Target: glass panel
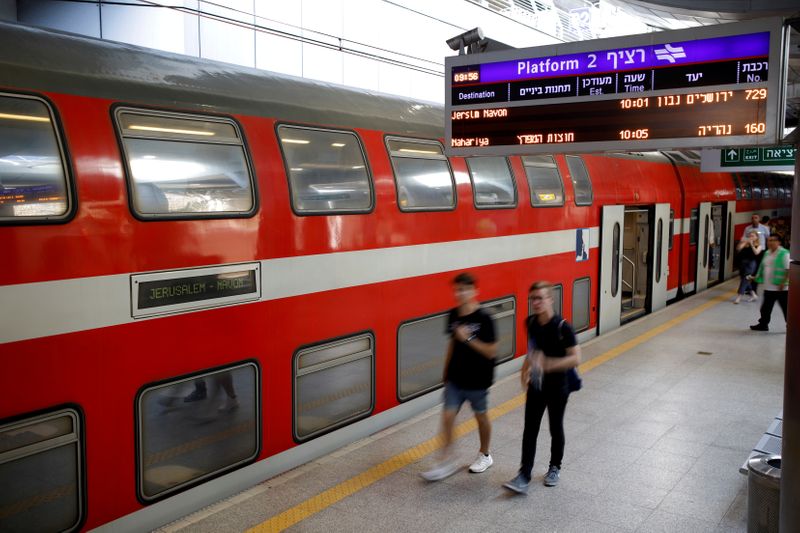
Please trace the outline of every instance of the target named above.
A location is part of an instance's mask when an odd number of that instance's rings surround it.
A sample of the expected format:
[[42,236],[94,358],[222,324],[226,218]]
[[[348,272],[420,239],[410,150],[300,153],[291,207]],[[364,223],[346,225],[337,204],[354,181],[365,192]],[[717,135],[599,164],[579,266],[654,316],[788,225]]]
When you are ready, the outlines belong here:
[[405,157],[393,157],[392,161],[396,177],[399,205],[402,210],[425,209],[446,209],[454,207],[454,188],[453,179],[446,160],[416,159]]
[[513,357],[515,346],[515,326],[516,322],[515,301],[513,298],[494,302],[489,302],[482,304],[483,309],[487,312],[494,322],[496,341],[498,344],[495,358],[495,362],[498,363],[508,360]]
[[589,325],[590,289],[590,278],[584,278],[575,281],[573,285],[573,326],[576,332],[582,331],[588,329]]
[[656,283],[660,282],[662,271],[662,251],[663,239],[662,235],[663,225],[663,220],[659,218],[657,226],[656,253]]
[[591,181],[588,171],[583,160],[577,156],[566,156],[567,165],[569,170],[574,188],[575,198],[575,204],[581,206],[591,205],[593,200],[593,193]]
[[472,157],[466,159],[472,181],[475,204],[479,206],[496,207],[516,205],[516,192],[512,175],[506,157]]
[[742,199],[742,189],[740,179],[738,174],[732,174],[732,178],[734,183],[735,191],[735,195],[736,199]]
[[553,156],[541,155],[543,156],[526,156],[522,157],[527,179],[531,190],[531,201],[533,206],[542,206],[549,205],[556,206],[563,205],[563,182]]
[[689,241],[689,245],[696,245],[697,241],[698,233],[697,235],[698,227],[698,209],[692,209],[690,216]]
[[673,246],[674,236],[674,211],[672,208],[670,211],[669,240],[668,241],[668,250],[672,250]]
[[297,212],[368,211],[372,208],[371,185],[363,152],[358,138],[353,133],[318,130],[280,126],[278,130],[289,176],[293,205]]
[[706,267],[707,265],[709,254],[709,244],[708,239],[709,231],[709,216],[706,214],[704,222],[704,237],[703,241],[704,245],[704,250],[702,251],[703,255],[703,267]]
[[38,421],[28,424],[21,425],[17,424],[11,425],[6,428],[0,430],[0,453],[7,452],[13,450],[18,450],[26,446],[46,441],[61,436],[67,435],[75,432],[74,423],[72,416],[59,416],[59,417]]
[[750,175],[750,179],[752,194],[752,199],[762,199],[762,194],[761,183],[759,177],[756,175]]
[[81,501],[83,492],[79,477],[80,467],[79,442],[73,442],[12,461],[0,465],[0,531],[9,532],[24,532],[63,531],[73,529],[81,520]]
[[432,389],[442,384],[442,377],[446,353],[449,345],[450,336],[445,333],[448,315],[442,314],[401,325],[398,332],[398,355],[399,397],[403,400],[409,399],[413,396]]
[[412,140],[398,139],[389,139],[387,142],[392,157],[406,157],[421,158],[446,159],[441,146],[437,143],[431,142],[424,142]]
[[[326,430],[335,428],[366,414],[371,410],[373,401],[373,372],[374,350],[368,357],[352,360],[318,371],[295,377],[295,432],[298,439],[309,438]],[[372,344],[372,336],[367,337]],[[298,357],[303,357],[301,352]]]
[[123,137],[136,137],[153,139],[178,140],[193,142],[242,144],[235,128],[231,123],[198,118],[178,117],[144,114],[133,112],[120,112],[119,117],[119,122]]
[[725,245],[726,249],[726,258],[730,260],[731,253],[731,249],[734,247],[731,245],[732,241],[731,239],[732,235],[732,217],[729,213],[727,219],[727,228]]
[[138,420],[140,447],[138,462],[141,496],[145,499],[152,499],[175,491],[191,483],[234,468],[255,458],[258,450],[259,436],[258,432],[259,398],[257,367],[251,363],[241,366],[160,385],[145,390],[138,399],[139,411]]
[[620,251],[620,223],[615,223],[613,230],[612,244],[613,248],[612,253],[611,289],[612,297],[616,297],[619,290]]
[[55,128],[48,106],[40,100],[5,96],[0,96],[0,219],[22,220],[40,217],[58,217],[67,214],[69,206],[66,173]]
[[372,339],[369,335],[360,338],[344,340],[342,341],[313,347],[302,351],[298,358],[298,369],[303,369],[320,364],[372,349]]

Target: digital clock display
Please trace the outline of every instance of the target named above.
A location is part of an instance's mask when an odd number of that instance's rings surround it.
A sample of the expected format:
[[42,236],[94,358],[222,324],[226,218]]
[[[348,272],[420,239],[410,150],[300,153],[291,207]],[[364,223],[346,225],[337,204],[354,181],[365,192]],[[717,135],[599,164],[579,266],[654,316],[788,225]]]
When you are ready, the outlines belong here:
[[449,155],[502,155],[558,151],[627,150],[755,144],[776,144],[782,121],[779,86],[787,41],[779,18],[598,41],[605,46],[593,47],[592,41],[562,45],[446,58],[446,67],[451,74],[447,94],[447,151]]

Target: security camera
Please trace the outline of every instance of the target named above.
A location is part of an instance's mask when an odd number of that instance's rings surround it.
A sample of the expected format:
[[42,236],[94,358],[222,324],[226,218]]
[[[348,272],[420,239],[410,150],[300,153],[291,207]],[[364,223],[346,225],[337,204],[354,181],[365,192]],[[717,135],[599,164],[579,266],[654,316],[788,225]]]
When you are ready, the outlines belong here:
[[462,53],[464,48],[480,42],[484,37],[483,31],[478,27],[451,38],[446,41],[447,45],[453,50]]

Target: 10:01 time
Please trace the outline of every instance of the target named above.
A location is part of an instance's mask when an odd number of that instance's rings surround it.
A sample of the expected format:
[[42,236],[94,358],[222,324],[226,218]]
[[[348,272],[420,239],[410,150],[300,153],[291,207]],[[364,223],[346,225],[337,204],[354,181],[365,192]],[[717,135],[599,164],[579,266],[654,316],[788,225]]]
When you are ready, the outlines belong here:
[[639,129],[625,129],[619,131],[619,136],[620,140],[644,140],[649,138],[649,128],[641,128]]

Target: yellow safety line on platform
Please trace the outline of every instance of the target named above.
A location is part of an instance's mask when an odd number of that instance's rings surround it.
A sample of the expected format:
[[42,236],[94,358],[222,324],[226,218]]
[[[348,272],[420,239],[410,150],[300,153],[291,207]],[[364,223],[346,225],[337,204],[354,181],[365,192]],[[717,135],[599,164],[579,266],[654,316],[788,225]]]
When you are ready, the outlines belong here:
[[[248,530],[248,533],[260,533],[281,531],[323,510],[337,502],[363,489],[402,468],[421,459],[439,449],[442,445],[441,438],[437,436],[413,447],[351,478],[272,517]],[[701,313],[733,295],[733,291],[716,297],[703,304],[680,315],[578,366],[580,372],[584,373],[628,351],[642,343]],[[523,393],[489,410],[488,415],[491,420],[498,418],[524,405],[526,397]],[[472,418],[456,426],[453,439],[457,439],[477,429],[476,421]]]

